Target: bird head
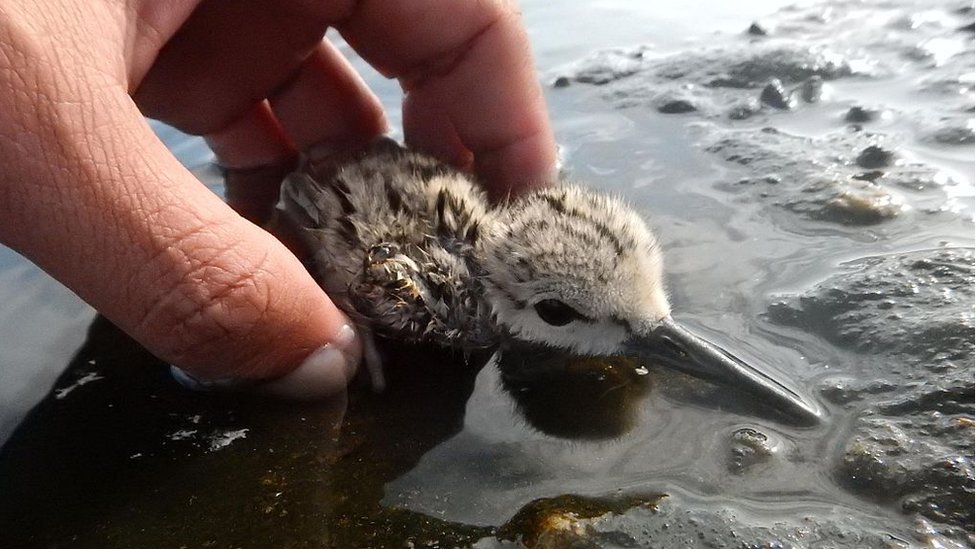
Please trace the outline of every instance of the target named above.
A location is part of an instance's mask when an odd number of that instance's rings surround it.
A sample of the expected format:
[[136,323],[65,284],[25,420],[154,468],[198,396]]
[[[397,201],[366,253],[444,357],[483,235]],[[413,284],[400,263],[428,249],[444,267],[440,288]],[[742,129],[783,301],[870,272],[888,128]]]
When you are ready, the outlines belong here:
[[565,186],[536,190],[498,207],[493,225],[483,241],[485,295],[502,333],[515,341],[586,355],[637,355],[649,359],[653,364],[680,370],[697,377],[739,387],[793,415],[808,420],[820,415],[793,391],[719,347],[693,334],[673,320],[663,280],[661,250],[651,230],[636,212],[620,200],[577,187]]
[[575,187],[559,187],[539,190],[510,202],[504,207],[486,241],[486,293],[497,322],[513,339],[559,348],[584,355],[607,355],[621,352],[627,340],[636,333],[650,330],[671,314],[663,283],[661,253],[655,238],[641,218],[621,201]]

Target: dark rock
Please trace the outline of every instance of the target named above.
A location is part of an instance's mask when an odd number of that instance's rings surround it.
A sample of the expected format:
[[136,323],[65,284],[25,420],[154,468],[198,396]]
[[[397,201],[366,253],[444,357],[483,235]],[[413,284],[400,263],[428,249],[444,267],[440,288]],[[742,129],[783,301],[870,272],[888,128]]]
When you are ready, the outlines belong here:
[[552,86],[555,88],[563,88],[568,87],[571,83],[571,79],[565,76],[561,76],[556,78],[553,82]]
[[852,106],[847,112],[844,117],[844,121],[850,123],[855,123],[860,124],[874,121],[878,118],[879,114],[877,111],[858,106]]
[[659,106],[657,111],[666,114],[676,114],[692,112],[697,110],[696,106],[687,100],[679,99],[675,99],[667,102]]
[[636,81],[620,90],[626,94],[646,92],[651,88],[659,90],[668,83],[677,81],[717,88],[750,89],[761,87],[774,78],[793,83],[798,83],[817,75],[824,80],[832,80],[855,74],[843,57],[824,48],[782,43],[774,45],[733,45],[696,52],[685,52],[660,59],[645,57],[646,47],[608,50],[598,52],[577,63],[569,77],[574,81],[599,85],[604,85],[634,77]]
[[938,414],[918,414],[898,417],[861,417],[838,465],[838,479],[853,490],[873,499],[893,503],[901,502],[901,510],[919,514],[935,521],[971,531],[973,527],[974,478],[972,452],[972,390],[970,386],[967,417],[951,417]]
[[796,100],[792,93],[786,91],[782,83],[779,79],[772,79],[763,89],[760,95],[760,102],[777,109],[786,110],[792,109],[796,104]]
[[748,28],[746,32],[750,35],[757,36],[764,36],[768,35],[768,31],[757,22],[753,22]]
[[854,162],[859,166],[866,169],[874,169],[887,167],[891,165],[895,157],[894,153],[875,145],[871,145],[863,149]]

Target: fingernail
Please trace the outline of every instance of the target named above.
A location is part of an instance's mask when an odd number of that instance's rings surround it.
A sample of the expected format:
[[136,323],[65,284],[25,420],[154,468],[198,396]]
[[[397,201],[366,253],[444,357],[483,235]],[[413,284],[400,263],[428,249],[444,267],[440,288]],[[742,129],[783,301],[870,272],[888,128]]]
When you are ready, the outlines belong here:
[[361,360],[362,350],[358,335],[351,325],[347,324],[342,326],[332,341],[310,354],[296,369],[282,377],[253,387],[255,392],[293,400],[315,400],[332,396],[346,388],[354,376]]
[[182,386],[193,391],[209,392],[220,391],[241,391],[267,395],[293,400],[316,400],[332,396],[346,388],[354,376],[361,361],[362,349],[358,335],[350,324],[343,324],[331,342],[321,347],[312,353],[294,370],[282,377],[267,381],[252,380],[236,378],[223,378],[211,380],[202,380],[174,365],[170,368],[172,377]]
[[223,378],[211,380],[202,380],[197,378],[175,365],[170,365],[170,371],[172,378],[185,388],[195,391],[205,392],[210,391],[232,390],[252,386],[256,383],[256,381],[236,378]]

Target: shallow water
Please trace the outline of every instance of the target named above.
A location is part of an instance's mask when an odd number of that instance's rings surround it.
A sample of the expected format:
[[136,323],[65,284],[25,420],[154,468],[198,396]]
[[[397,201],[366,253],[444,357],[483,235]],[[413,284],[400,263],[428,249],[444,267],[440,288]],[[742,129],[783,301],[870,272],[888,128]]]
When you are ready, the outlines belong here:
[[[569,87],[547,86],[547,96],[568,172],[576,179],[625,197],[650,219],[666,251],[668,281],[676,318],[723,346],[786,379],[825,411],[825,420],[815,427],[792,426],[726,392],[672,373],[652,371],[646,390],[635,391],[622,433],[594,442],[545,435],[521,414],[494,366],[460,377],[443,410],[403,396],[351,399],[344,439],[354,450],[336,450],[300,428],[280,434],[299,415],[325,422],[326,412],[276,409],[265,420],[254,405],[186,397],[153,374],[136,384],[153,394],[151,403],[128,397],[115,378],[76,385],[115,339],[97,329],[60,388],[77,387],[61,399],[53,398],[24,429],[23,448],[73,449],[44,441],[59,400],[102,419],[106,433],[92,427],[91,446],[113,444],[114,416],[102,410],[102,401],[145,409],[146,433],[117,442],[119,449],[89,450],[90,466],[114,454],[124,464],[156,455],[145,467],[163,478],[172,466],[187,484],[165,489],[135,472],[136,488],[104,488],[118,499],[80,528],[50,517],[53,532],[81,533],[82,544],[110,540],[112,546],[215,540],[249,545],[272,539],[314,546],[403,546],[404,541],[482,540],[478,546],[506,545],[485,528],[502,525],[531,500],[573,494],[602,497],[623,494],[668,494],[654,513],[637,507],[580,527],[579,538],[599,546],[682,546],[679,530],[697,544],[772,542],[854,547],[924,543],[971,543],[972,519],[914,512],[910,500],[949,493],[934,509],[950,508],[972,480],[972,435],[972,349],[937,333],[923,351],[902,348],[874,332],[871,317],[851,320],[843,305],[866,311],[876,302],[849,291],[863,283],[889,294],[901,317],[890,319],[891,332],[909,340],[931,323],[972,331],[972,269],[959,280],[925,269],[912,281],[919,301],[899,301],[897,285],[884,286],[910,264],[860,263],[860,259],[881,256],[972,267],[972,255],[945,259],[937,251],[973,248],[972,33],[954,31],[973,17],[952,2],[812,3],[777,11],[784,2],[696,2],[678,9],[620,0],[561,4],[522,2],[543,82],[568,77]],[[0,291],[10,294],[0,315],[0,441],[30,405],[44,395],[81,344],[93,313],[11,252],[0,253]],[[701,84],[712,62],[694,56],[713,47],[733,52],[717,63],[725,69],[749,43],[743,32],[755,20],[770,30],[770,39],[815,46],[827,36],[854,74],[827,80],[823,100],[786,111],[764,108],[743,121],[727,119],[729,103],[759,97],[761,88],[729,89]],[[209,525],[190,525],[180,497],[215,501],[189,487],[210,472],[207,492],[263,501],[268,490],[290,497],[291,518],[255,524],[229,527],[235,509],[222,509]],[[875,138],[899,159],[871,190],[906,205],[889,216],[871,201],[863,208],[879,218],[866,222],[831,201],[855,188],[858,153]],[[202,141],[156,126],[173,151],[216,192],[222,189]],[[608,48],[642,52],[632,74],[595,86],[576,78],[588,69],[607,67],[606,58],[589,54]],[[369,503],[349,511],[330,500],[356,491],[313,467],[331,468],[379,491],[382,508]],[[884,445],[869,422],[880,417],[927,446]],[[397,87],[362,68],[399,125]],[[933,481],[914,472],[938,466],[942,457],[961,460],[961,473]],[[842,117],[854,105],[880,110],[858,133]],[[656,107],[674,97],[687,98],[698,109],[688,114],[663,114]],[[321,523],[361,531],[363,538],[324,536],[310,517],[322,515]],[[254,471],[275,471],[261,488],[235,485]],[[390,517],[391,508],[439,521],[432,527]],[[694,69],[673,82],[655,75],[670,63]],[[406,528],[403,533],[370,542],[376,524]],[[946,128],[962,130],[962,144],[948,144],[933,137]],[[917,391],[960,393],[930,406]],[[852,482],[867,466],[857,459],[893,461]],[[141,505],[160,514],[167,527],[136,511]],[[931,427],[942,420],[961,421],[961,431]],[[228,457],[222,448],[250,450],[256,457]],[[127,349],[125,358],[155,366],[149,358]],[[917,164],[922,175],[912,179],[897,170]],[[905,412],[887,412],[901,398],[910,404]],[[822,189],[820,172],[840,173]],[[919,463],[894,463],[902,454],[918,456]],[[90,470],[68,471],[65,478],[89,476]],[[378,439],[359,448],[356,436]],[[334,517],[371,509],[355,519]],[[762,183],[774,171],[780,182]],[[399,429],[384,431],[392,417]],[[554,540],[537,546],[565,546]]]

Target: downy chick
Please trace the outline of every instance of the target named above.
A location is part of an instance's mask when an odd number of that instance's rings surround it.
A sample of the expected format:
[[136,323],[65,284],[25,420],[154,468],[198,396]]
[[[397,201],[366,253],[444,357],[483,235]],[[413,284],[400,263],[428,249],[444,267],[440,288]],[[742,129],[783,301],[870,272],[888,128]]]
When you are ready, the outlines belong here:
[[[466,350],[525,343],[586,356],[637,355],[661,365],[742,389],[793,415],[815,417],[818,413],[793,392],[765,374],[679,326],[673,319],[663,282],[661,248],[643,219],[622,201],[576,186],[562,185],[536,190],[494,206],[469,176],[424,155],[405,150],[387,139],[373,144],[360,158],[335,168],[321,169],[308,162],[287,178],[281,193],[285,211],[299,227],[313,256],[320,284],[366,333],[413,342],[433,343]],[[366,358],[377,384],[382,384],[376,351],[367,343]]]

